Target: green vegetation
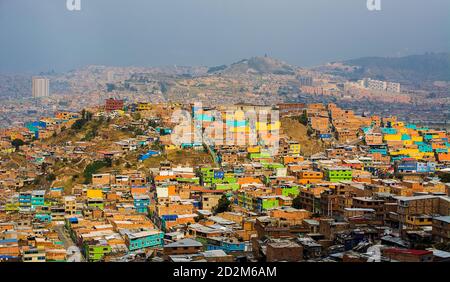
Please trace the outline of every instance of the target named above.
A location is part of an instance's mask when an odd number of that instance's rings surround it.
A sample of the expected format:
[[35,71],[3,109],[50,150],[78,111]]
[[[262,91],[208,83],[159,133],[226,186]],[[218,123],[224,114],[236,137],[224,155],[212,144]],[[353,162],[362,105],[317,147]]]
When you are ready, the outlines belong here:
[[439,243],[434,246],[436,249],[448,252],[450,252],[450,243]]
[[158,139],[156,140],[152,143],[150,147],[152,150],[156,150],[162,152],[164,151],[164,145],[162,145]]
[[88,121],[92,120],[93,113],[86,111],[83,109],[81,113],[81,119],[76,120],[74,124],[71,127],[72,130],[78,131],[82,129],[86,124]]
[[220,66],[210,67],[207,71],[207,73],[210,73],[208,74],[218,72],[226,69],[227,67],[227,65],[221,65]]
[[83,175],[85,179],[84,182],[84,184],[88,184],[92,182],[92,174],[94,174],[98,172],[101,168],[107,167],[111,167],[112,165],[111,159],[105,158],[104,160],[98,161],[98,160],[86,166],[86,167],[83,172]]
[[439,177],[441,181],[441,182],[446,183],[450,183],[450,173],[443,173],[439,175]]
[[25,144],[23,140],[19,139],[15,139],[11,142],[12,146],[14,146],[16,150],[19,150],[21,146],[23,146]]
[[220,198],[218,204],[216,207],[214,211],[216,214],[218,213],[227,212],[225,211],[230,211],[231,202],[230,201],[227,197],[226,195],[222,195],[221,200]]
[[56,178],[55,174],[51,173],[47,175],[47,178],[46,176],[47,181],[51,182],[55,180],[56,180]]
[[292,207],[297,209],[301,209],[301,200],[300,195],[298,195],[293,199],[292,203]]
[[308,119],[306,111],[303,111],[302,115],[298,117],[298,121],[302,124],[306,126],[308,125]]

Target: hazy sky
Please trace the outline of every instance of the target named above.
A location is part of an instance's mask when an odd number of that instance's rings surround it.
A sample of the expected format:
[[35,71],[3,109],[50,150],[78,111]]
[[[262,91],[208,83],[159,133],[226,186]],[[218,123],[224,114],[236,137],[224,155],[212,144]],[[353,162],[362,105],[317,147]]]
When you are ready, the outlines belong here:
[[66,0],[0,0],[0,72],[15,72],[64,71],[89,64],[150,66],[173,65],[206,65],[211,66],[231,63],[243,58],[266,54],[300,66],[310,66],[330,61],[365,56],[392,56],[450,51],[450,0],[381,0],[383,10],[374,12],[366,9],[366,0],[81,0],[81,11],[67,11]]

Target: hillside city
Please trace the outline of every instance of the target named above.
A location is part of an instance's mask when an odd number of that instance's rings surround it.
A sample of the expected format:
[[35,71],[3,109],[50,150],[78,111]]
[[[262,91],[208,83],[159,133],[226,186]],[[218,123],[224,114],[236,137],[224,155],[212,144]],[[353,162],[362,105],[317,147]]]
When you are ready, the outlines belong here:
[[[424,125],[422,120],[413,121],[420,111],[410,113],[407,121],[396,110],[376,114],[368,110],[356,111],[342,104],[341,98],[362,105],[364,100],[389,103],[410,102],[411,93],[404,93],[400,83],[367,78],[359,81],[333,81],[327,75],[309,74],[274,64],[277,69],[244,76],[241,71],[249,72],[247,61],[229,67],[223,66],[207,71],[241,73],[242,77],[225,74],[179,78],[175,80],[156,79],[149,74],[110,72],[101,84],[92,75],[81,73],[75,75],[80,94],[91,90],[93,95],[52,96],[46,76],[32,78],[32,97],[20,101],[30,120],[14,119],[13,111],[20,117],[17,103],[1,110],[11,121],[0,130],[0,261],[45,262],[126,262],[130,261],[213,262],[276,262],[280,261],[337,262],[417,262],[450,261],[450,153],[449,132],[441,126]],[[301,95],[292,93],[292,78],[308,101],[282,102],[278,96]],[[318,102],[307,97],[328,96],[341,97],[334,101]],[[437,116],[444,113],[424,108]],[[107,87],[102,92],[96,92],[97,87]]]
[[[206,105],[213,106],[220,104],[252,103],[258,105],[271,105],[281,103],[334,103],[343,108],[351,109],[360,115],[365,114],[385,116],[394,115],[407,122],[448,129],[450,117],[449,107],[450,103],[448,75],[450,66],[450,54],[422,55],[417,59],[401,58],[409,65],[417,64],[421,67],[401,70],[368,66],[351,62],[336,62],[312,68],[302,68],[285,63],[267,56],[245,59],[232,64],[213,67],[185,67],[181,66],[163,67],[123,67],[89,66],[64,73],[47,72],[40,75],[49,79],[49,92],[38,99],[31,97],[32,77],[28,75],[9,75],[0,73],[0,128],[19,126],[43,117],[52,116],[57,111],[73,111],[78,112],[85,108],[104,103],[105,99],[112,97],[124,100],[129,103],[145,102],[160,103],[166,102],[187,103],[201,102]],[[439,64],[422,66],[428,61],[437,60],[446,66],[442,71],[447,74],[442,77],[437,71]],[[430,68],[429,79],[419,72],[422,68]]]

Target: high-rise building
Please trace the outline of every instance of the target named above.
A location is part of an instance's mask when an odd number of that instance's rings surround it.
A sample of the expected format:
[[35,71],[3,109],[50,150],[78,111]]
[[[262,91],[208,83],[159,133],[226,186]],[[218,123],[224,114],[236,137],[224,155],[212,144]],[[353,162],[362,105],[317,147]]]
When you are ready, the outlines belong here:
[[311,86],[313,85],[313,81],[312,77],[308,76],[299,76],[297,77],[302,87],[303,86]]
[[49,79],[41,77],[33,77],[32,80],[32,96],[33,98],[48,97],[49,95]]
[[399,93],[401,92],[400,83],[390,82],[385,81],[375,80],[368,78],[364,78],[364,79],[360,81],[361,85],[362,86],[372,90],[388,92],[393,93]]

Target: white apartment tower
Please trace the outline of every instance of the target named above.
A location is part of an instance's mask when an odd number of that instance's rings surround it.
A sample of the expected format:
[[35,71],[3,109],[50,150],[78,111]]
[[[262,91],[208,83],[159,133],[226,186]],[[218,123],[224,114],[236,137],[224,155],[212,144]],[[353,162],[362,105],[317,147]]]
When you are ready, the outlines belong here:
[[32,80],[32,96],[33,98],[48,97],[49,95],[49,79],[41,77],[33,77]]

